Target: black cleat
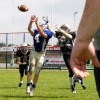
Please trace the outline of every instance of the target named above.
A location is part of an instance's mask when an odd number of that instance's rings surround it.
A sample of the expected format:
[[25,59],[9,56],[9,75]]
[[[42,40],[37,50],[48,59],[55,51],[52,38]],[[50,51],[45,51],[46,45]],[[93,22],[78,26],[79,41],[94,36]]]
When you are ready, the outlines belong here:
[[86,86],[82,85],[82,88],[85,89],[86,89]]
[[76,93],[76,89],[75,91],[74,86],[71,86],[71,91],[74,93]]
[[17,86],[21,87],[22,85],[22,83],[18,83],[20,84]]

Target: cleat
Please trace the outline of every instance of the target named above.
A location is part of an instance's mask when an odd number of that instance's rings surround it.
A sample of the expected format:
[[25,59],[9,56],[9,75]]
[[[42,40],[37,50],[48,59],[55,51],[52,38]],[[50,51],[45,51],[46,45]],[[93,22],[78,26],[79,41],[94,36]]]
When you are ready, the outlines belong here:
[[75,91],[74,86],[71,86],[72,93],[76,93],[76,89]]
[[21,87],[23,83],[19,83],[18,87]]
[[82,88],[85,89],[86,89],[86,86],[82,85]]
[[30,91],[30,96],[33,96],[34,88],[31,88]]
[[27,86],[26,89],[26,93],[29,94],[30,92],[30,86]]

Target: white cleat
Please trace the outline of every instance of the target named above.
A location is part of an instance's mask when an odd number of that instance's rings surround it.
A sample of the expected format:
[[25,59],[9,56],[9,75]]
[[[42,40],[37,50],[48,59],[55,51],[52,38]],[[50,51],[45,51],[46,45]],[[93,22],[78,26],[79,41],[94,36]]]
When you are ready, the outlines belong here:
[[75,86],[71,86],[72,93],[76,93],[76,91],[74,87]]
[[27,86],[26,89],[26,93],[29,94],[30,92],[30,86]]
[[33,96],[34,88],[31,88],[30,91],[30,96]]
[[74,93],[76,93],[76,90],[73,90],[75,91],[71,91]]

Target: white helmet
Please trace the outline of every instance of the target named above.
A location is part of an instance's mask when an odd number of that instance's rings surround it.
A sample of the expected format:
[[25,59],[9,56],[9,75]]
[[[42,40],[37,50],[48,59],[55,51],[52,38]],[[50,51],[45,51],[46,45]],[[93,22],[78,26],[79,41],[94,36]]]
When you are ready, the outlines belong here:
[[27,42],[26,44],[25,42],[20,45],[22,46],[27,46]]
[[66,24],[64,24],[60,27],[63,28],[61,27],[66,27],[67,28],[66,32],[69,32],[71,30],[70,25]]
[[27,45],[27,43],[22,43],[21,46],[21,52],[24,54],[26,54],[28,50]]
[[44,21],[43,21],[38,24],[44,28],[42,29],[48,29],[48,24]]

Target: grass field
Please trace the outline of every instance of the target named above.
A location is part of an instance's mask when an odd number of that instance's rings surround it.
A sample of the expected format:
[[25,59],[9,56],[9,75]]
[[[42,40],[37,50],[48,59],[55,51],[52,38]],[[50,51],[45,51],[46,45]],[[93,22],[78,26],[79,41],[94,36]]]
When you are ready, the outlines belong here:
[[86,90],[83,90],[80,84],[78,83],[77,82],[76,89],[77,93],[75,94],[74,94],[71,92],[69,84],[68,71],[64,70],[61,71],[57,70],[42,70],[40,74],[40,76],[36,89],[34,93],[34,97],[29,97],[28,93],[27,95],[26,92],[26,75],[24,78],[24,83],[22,87],[20,88],[18,87],[19,81],[19,74],[18,69],[12,70],[14,69],[10,69],[6,70],[0,70],[0,100],[99,100],[95,86],[94,78],[93,73],[93,71],[89,71],[90,75],[89,77],[84,79],[84,82],[87,88]]

